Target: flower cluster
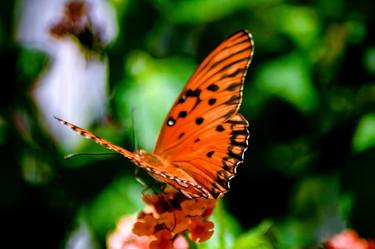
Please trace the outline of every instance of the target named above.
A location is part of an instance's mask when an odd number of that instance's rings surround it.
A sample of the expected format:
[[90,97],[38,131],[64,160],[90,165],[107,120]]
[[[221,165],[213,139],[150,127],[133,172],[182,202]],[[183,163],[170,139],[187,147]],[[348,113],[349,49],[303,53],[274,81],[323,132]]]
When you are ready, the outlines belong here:
[[138,215],[138,219],[133,228],[133,232],[140,236],[148,236],[153,235],[157,238],[150,243],[150,249],[173,248],[173,242],[175,238],[187,231],[190,239],[195,242],[202,242],[207,240],[212,236],[214,228],[214,224],[210,221],[207,220],[215,207],[216,201],[201,198],[195,199],[189,199],[175,190],[168,190],[170,191],[159,194],[145,195],[144,200],[148,205],[148,207]]
[[[157,194],[144,195],[143,200],[147,205],[145,209],[139,213],[136,219],[125,218],[128,222],[121,229],[120,222],[115,232],[108,238],[108,247],[112,249],[140,248],[161,249],[187,249],[189,245],[186,236],[191,240],[195,242],[202,242],[207,240],[212,236],[214,229],[214,224],[208,220],[215,206],[216,201],[202,198],[194,199],[190,199],[174,190],[170,190]],[[132,232],[129,234],[129,226],[132,226]],[[131,244],[132,247],[126,246]]]
[[325,249],[375,249],[375,240],[368,240],[361,238],[360,237],[356,231],[348,229],[349,230],[344,230],[344,231],[331,237],[325,244]]

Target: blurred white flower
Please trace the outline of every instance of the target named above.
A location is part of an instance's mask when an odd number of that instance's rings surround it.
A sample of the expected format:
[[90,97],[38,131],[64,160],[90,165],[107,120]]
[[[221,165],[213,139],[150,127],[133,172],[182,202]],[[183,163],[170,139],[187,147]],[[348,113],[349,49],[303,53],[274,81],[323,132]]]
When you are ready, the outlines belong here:
[[16,38],[23,46],[43,51],[49,55],[50,63],[36,81],[31,93],[40,113],[40,120],[49,133],[60,143],[65,150],[70,150],[76,147],[80,138],[67,129],[62,128],[52,117],[57,116],[87,128],[92,121],[103,116],[106,104],[107,66],[107,61],[95,47],[89,47],[93,44],[102,48],[106,44],[115,38],[117,31],[117,27],[115,23],[115,13],[106,0],[72,0],[68,1],[64,0],[24,0],[20,2],[18,13],[19,18]]
[[125,216],[121,218],[117,225],[115,230],[107,238],[107,248],[110,249],[145,249],[149,248],[150,238],[146,236],[138,236],[134,234],[132,230],[134,225],[137,220],[136,214],[131,216]]
[[80,220],[78,226],[75,230],[70,233],[65,245],[65,249],[91,249],[98,248],[90,232],[90,230],[88,226],[84,221]]

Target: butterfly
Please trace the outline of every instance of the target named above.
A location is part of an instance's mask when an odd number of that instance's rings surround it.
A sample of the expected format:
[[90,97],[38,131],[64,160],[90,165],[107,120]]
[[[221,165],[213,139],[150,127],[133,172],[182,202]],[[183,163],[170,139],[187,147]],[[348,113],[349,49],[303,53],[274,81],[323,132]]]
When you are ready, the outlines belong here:
[[126,157],[139,167],[144,169],[155,179],[163,183],[169,184],[189,198],[199,198],[216,199],[222,197],[230,188],[229,182],[236,174],[237,166],[244,161],[244,153],[248,146],[249,133],[247,120],[238,112],[242,99],[242,94],[245,76],[253,55],[253,40],[251,34],[243,30],[233,34],[216,47],[203,61],[193,74],[177,98],[163,123],[154,151],[150,153],[143,150],[138,150],[131,152],[71,123],[59,118],[54,117],[59,121],[85,137],[93,140],[97,143]]

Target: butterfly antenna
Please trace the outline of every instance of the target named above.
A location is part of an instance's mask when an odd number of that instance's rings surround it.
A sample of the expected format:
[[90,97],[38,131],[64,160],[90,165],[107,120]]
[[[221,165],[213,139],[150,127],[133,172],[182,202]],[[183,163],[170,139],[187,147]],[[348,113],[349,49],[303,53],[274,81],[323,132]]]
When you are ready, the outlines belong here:
[[142,184],[141,185],[146,187],[147,188],[143,191],[142,192],[142,193],[148,189],[149,189],[149,186],[143,181],[139,175],[139,168],[137,167],[135,167],[134,172],[134,177],[138,183]]
[[75,153],[69,154],[65,156],[64,157],[65,160],[71,159],[76,157],[83,156],[94,156],[92,155],[96,156],[101,155],[99,156],[106,155],[121,155],[118,153],[114,153],[108,152],[110,153]]
[[136,137],[135,119],[134,116],[135,118],[134,114],[136,109],[135,107],[132,107],[131,112],[131,118],[132,130],[132,134],[131,134],[133,142],[134,148],[136,151],[138,148],[138,143]]

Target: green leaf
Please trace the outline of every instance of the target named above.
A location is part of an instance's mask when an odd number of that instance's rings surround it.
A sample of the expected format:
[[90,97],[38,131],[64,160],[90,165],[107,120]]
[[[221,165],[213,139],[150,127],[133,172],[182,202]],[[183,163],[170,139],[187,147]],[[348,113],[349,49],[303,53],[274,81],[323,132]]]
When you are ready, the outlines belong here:
[[296,192],[293,194],[294,198],[291,202],[292,216],[285,216],[284,219],[276,224],[277,236],[279,238],[279,248],[285,249],[306,247],[319,244],[322,238],[326,238],[330,235],[340,231],[346,227],[346,222],[344,218],[348,216],[348,212],[350,212],[350,204],[349,195],[342,199],[339,191],[340,187],[338,176],[327,176],[321,175],[319,176],[309,177],[303,180],[296,187]]
[[367,70],[373,75],[375,75],[375,47],[370,47],[372,48],[367,49],[364,56],[364,64]]
[[361,152],[370,148],[374,146],[375,144],[375,113],[369,113],[361,118],[356,129],[352,142],[352,147],[355,152]]
[[251,0],[253,1],[245,0],[219,0],[221,1],[213,0],[184,0],[180,1],[162,0],[154,0],[155,5],[163,12],[165,17],[169,19],[171,22],[180,23],[193,23],[208,22],[216,20],[227,16],[237,11],[243,10],[247,8],[261,5],[265,5],[280,2],[279,0]]
[[279,239],[278,249],[302,248],[314,244],[313,236],[314,236],[314,224],[308,221],[299,219],[292,217],[285,217],[282,222],[278,222],[276,230],[277,232],[277,236]]
[[255,87],[271,96],[277,96],[289,102],[302,112],[311,112],[317,107],[318,101],[318,97],[316,91],[313,86],[308,63],[303,59],[304,55],[297,53],[291,53],[283,57],[274,60],[265,64],[258,70],[258,74],[255,83]]
[[287,5],[283,5],[277,7],[273,9],[274,14],[272,16],[276,27],[282,32],[286,34],[300,47],[305,48],[309,48],[315,45],[316,40],[317,41],[319,34],[318,16],[313,8],[303,7],[299,7]]
[[17,66],[19,74],[20,79],[24,82],[33,81],[39,74],[41,72],[47,61],[47,55],[39,51],[30,49],[22,49],[20,52],[19,60],[17,62]]
[[258,227],[253,228],[240,236],[239,238],[231,248],[236,249],[275,249],[274,242],[275,244],[272,234],[270,233],[272,224],[270,221],[263,221],[262,223],[257,226]]
[[81,209],[79,215],[78,220],[82,219],[86,221],[90,228],[97,234],[103,237],[107,234],[110,229],[113,229],[119,218],[127,214],[133,214],[139,211],[143,208],[142,197],[142,186],[135,181],[133,177],[124,176],[116,180],[105,189],[92,201],[84,205]]
[[158,132],[167,113],[187,79],[193,72],[195,64],[190,61],[182,58],[155,59],[143,52],[136,52],[129,55],[126,65],[126,69],[127,77],[116,90],[115,102],[120,115],[119,115],[125,127],[132,127],[131,115],[131,111],[134,107],[134,127],[140,147],[144,148],[151,151],[154,146]]
[[318,157],[317,152],[314,151],[306,138],[300,138],[281,143],[272,142],[266,152],[267,156],[265,159],[269,166],[280,171],[284,174],[290,176],[294,176],[302,174],[307,171],[307,169],[311,167]]

